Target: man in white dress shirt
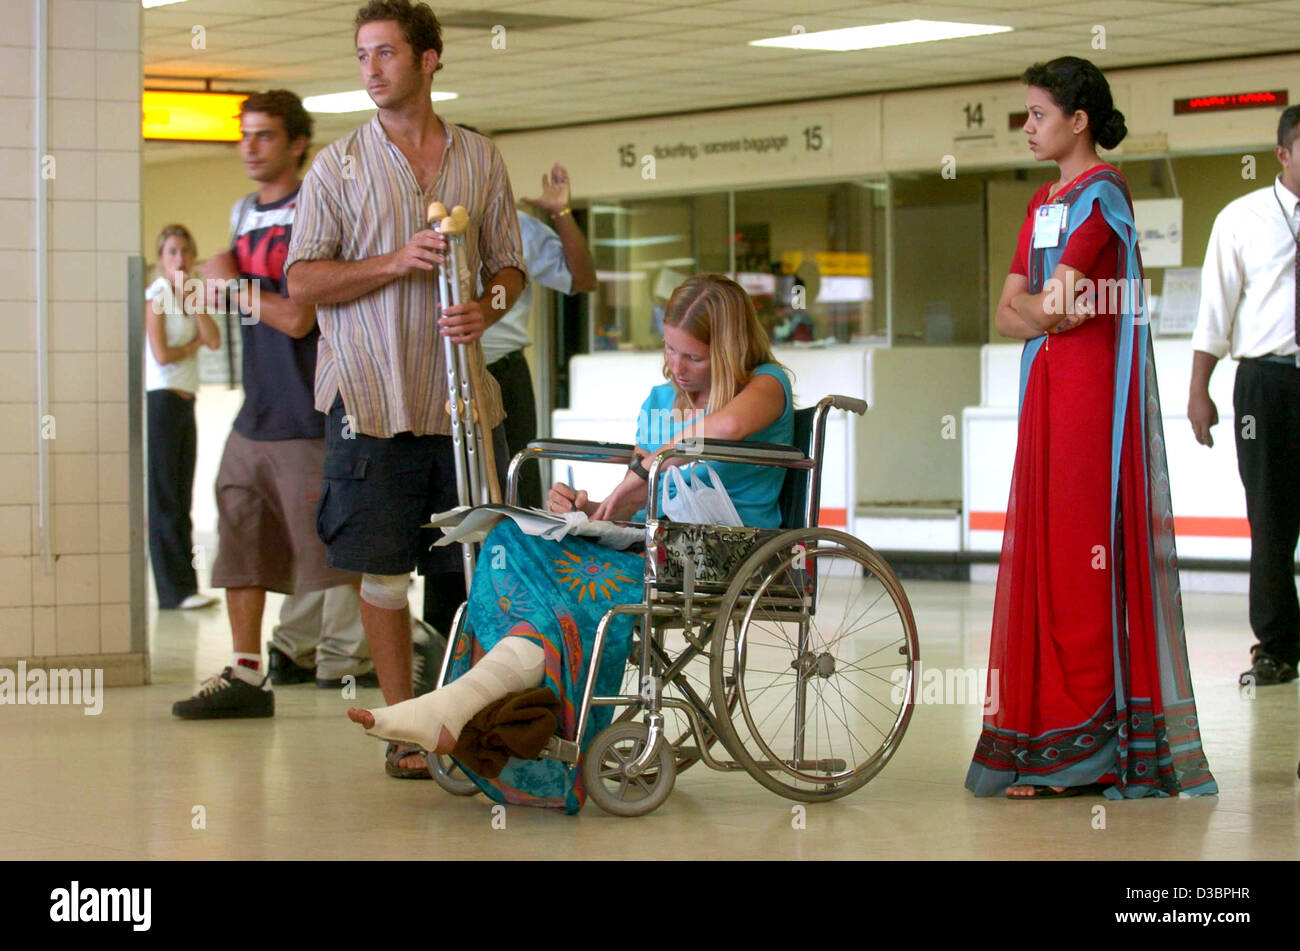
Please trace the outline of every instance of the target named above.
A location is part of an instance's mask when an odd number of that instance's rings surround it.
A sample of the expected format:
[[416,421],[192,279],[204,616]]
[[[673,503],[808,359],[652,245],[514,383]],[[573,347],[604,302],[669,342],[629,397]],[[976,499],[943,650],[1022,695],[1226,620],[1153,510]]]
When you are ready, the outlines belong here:
[[[511,457],[537,437],[537,418],[531,375],[522,350],[533,344],[527,328],[534,284],[568,295],[596,291],[597,283],[594,262],[583,233],[573,219],[570,208],[570,181],[566,169],[557,162],[548,175],[542,175],[542,194],[536,199],[521,196],[522,202],[547,215],[552,223],[550,227],[532,215],[517,210],[525,262],[529,269],[530,282],[507,314],[486,329],[481,340],[486,366],[500,384],[507,417],[504,427]],[[538,467],[532,464],[520,472],[520,502],[525,506],[541,507],[543,503]]]
[[1188,412],[1198,443],[1213,446],[1209,429],[1219,421],[1207,388],[1217,360],[1230,353],[1239,363],[1234,386],[1235,433],[1240,474],[1245,489],[1252,544],[1250,568],[1249,616],[1258,643],[1251,648],[1251,668],[1241,675],[1241,684],[1281,684],[1295,679],[1300,658],[1300,610],[1295,583],[1294,559],[1300,528],[1300,295],[1300,105],[1284,110],[1278,126],[1276,155],[1283,169],[1273,182],[1229,203],[1215,219],[1203,267],[1200,307],[1193,339],[1194,357]]

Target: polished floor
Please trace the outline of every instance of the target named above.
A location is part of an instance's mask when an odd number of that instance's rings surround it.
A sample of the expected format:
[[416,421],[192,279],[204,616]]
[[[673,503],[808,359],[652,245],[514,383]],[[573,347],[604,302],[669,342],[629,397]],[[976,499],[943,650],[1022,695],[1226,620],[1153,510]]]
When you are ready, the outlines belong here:
[[[591,804],[577,817],[513,806],[496,815],[483,797],[453,798],[431,782],[397,781],[382,773],[382,746],[346,721],[341,693],[305,685],[277,689],[274,719],[185,723],[171,717],[170,704],[225,664],[230,646],[223,608],[151,615],[152,685],[108,690],[101,716],[85,716],[78,707],[0,707],[0,859],[412,859],[502,858],[982,859],[1294,859],[1300,857],[1300,786],[1295,775],[1300,748],[1300,693],[1296,684],[1262,689],[1250,700],[1235,685],[1248,648],[1244,595],[1186,593],[1190,651],[1206,752],[1221,789],[1219,797],[1111,802],[1096,797],[1030,803],[974,798],[961,787],[980,722],[979,708],[969,703],[919,705],[898,754],[870,784],[845,800],[799,809],[742,774],[713,772],[699,766],[681,774],[667,803],[646,818],[616,819]],[[907,582],[927,667],[984,667],[993,587],[979,583]],[[360,691],[359,701],[379,703],[378,691]],[[271,597],[267,631],[278,599]]]

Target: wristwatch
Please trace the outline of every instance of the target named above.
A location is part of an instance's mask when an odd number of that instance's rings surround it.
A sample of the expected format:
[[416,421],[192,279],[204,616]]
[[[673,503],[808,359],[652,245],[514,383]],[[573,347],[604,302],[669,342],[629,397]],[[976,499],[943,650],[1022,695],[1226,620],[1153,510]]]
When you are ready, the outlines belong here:
[[628,469],[639,478],[643,480],[648,481],[649,474],[647,469],[642,464],[639,457],[634,457],[629,464]]
[[557,213],[550,215],[553,221],[563,217],[571,214],[571,208],[565,207],[564,209]]

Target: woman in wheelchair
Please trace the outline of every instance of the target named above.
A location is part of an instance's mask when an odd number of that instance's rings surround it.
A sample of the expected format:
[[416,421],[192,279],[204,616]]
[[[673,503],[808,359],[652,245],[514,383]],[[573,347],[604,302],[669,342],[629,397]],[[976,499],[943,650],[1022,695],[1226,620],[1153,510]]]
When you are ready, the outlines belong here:
[[[349,711],[349,717],[381,740],[418,743],[427,750],[450,754],[464,727],[478,712],[509,695],[544,685],[559,698],[558,725],[562,735],[573,738],[597,623],[614,604],[638,602],[642,598],[643,555],[615,550],[573,535],[556,542],[525,534],[509,518],[498,524],[483,542],[467,606],[467,622],[455,638],[446,687],[387,708]],[[647,498],[645,459],[665,444],[692,437],[788,444],[793,440],[793,401],[789,376],[776,361],[747,291],[723,275],[705,274],[688,278],[669,299],[664,320],[664,383],[653,388],[642,406],[634,459],[623,479],[603,502],[558,483],[549,491],[547,505],[554,512],[584,511],[593,519],[644,521]],[[555,760],[510,760],[496,778],[469,774],[483,791],[496,801],[578,810],[585,799],[580,773]],[[782,468],[718,462],[716,472],[744,525],[774,529],[780,525],[778,498],[784,474]],[[598,696],[619,692],[632,637],[632,617],[623,615],[610,624],[595,687]],[[612,707],[592,707],[582,747],[611,721]]]

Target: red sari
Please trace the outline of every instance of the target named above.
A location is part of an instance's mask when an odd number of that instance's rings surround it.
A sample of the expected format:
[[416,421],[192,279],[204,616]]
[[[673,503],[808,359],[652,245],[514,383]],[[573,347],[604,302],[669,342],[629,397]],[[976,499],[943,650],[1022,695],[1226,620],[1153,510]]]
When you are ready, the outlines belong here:
[[[1027,342],[1016,453],[995,601],[989,668],[990,707],[965,785],[978,795],[996,795],[1012,784],[1072,786],[1106,782],[1110,797],[1218,792],[1201,749],[1186,658],[1157,392],[1143,297],[1135,293],[1128,299],[1098,293],[1095,317],[1072,330]],[[1070,208],[1063,247],[1046,252],[1030,248],[1036,211],[1047,200],[1050,185],[1043,186],[1031,199],[1011,272],[1026,275],[1035,294],[1061,262],[1097,283],[1141,277],[1130,203],[1121,175],[1111,166],[1098,166],[1067,184],[1056,199]]]

